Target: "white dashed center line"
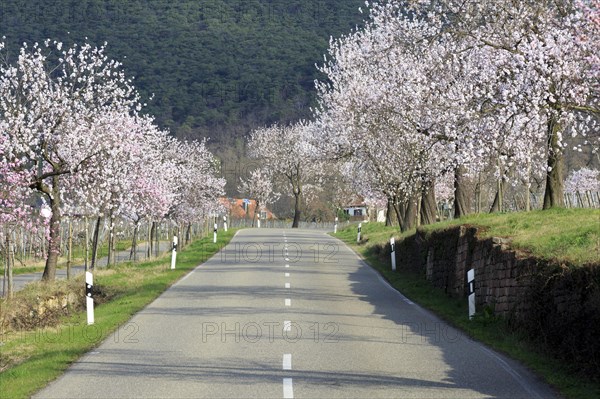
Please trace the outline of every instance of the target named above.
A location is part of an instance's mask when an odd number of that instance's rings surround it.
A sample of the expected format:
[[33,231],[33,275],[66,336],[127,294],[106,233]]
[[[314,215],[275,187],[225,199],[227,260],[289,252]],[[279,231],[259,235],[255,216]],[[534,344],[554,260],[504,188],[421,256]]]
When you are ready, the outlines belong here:
[[293,389],[292,378],[284,378],[283,381],[283,395],[284,399],[293,399]]
[[291,370],[292,368],[292,355],[290,354],[284,354],[283,357],[283,370]]
[[[293,399],[293,387],[292,378],[283,378],[283,399]],[[292,354],[283,354],[283,370],[292,370]],[[287,243],[288,241],[286,236],[284,232],[284,239],[285,261],[289,262],[289,252]],[[291,330],[291,321],[287,320],[283,324],[283,330],[286,332]],[[286,307],[291,307],[291,299],[287,297],[284,301]],[[287,289],[291,288],[291,284],[289,282],[285,282],[285,288]],[[285,273],[285,277],[289,278],[291,273]],[[291,266],[286,262],[285,268],[289,268]]]

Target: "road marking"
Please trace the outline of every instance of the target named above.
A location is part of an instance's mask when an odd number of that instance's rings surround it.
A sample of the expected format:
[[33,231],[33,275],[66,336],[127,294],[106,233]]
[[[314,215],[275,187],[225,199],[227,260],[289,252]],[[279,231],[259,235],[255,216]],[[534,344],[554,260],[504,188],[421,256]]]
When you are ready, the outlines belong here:
[[495,359],[503,369],[515,379],[527,392],[531,397],[540,398],[542,397],[535,391],[533,387],[530,387],[528,383],[523,379],[519,373],[515,370],[506,362],[492,351],[477,343],[475,344],[479,350],[485,353],[489,356]]
[[291,284],[289,283],[285,283],[285,288],[287,289],[291,288]]
[[291,299],[285,299],[285,306],[289,306],[287,307],[291,306]]
[[285,277],[290,277],[290,273],[285,273]]
[[284,354],[283,357],[283,370],[291,370],[292,368],[292,355],[290,354]]
[[285,261],[289,261],[289,257],[288,259],[286,256]]
[[288,264],[286,264],[285,267],[288,268],[291,266]]
[[288,320],[284,321],[283,328],[284,331],[291,331],[291,321],[286,321]]
[[283,395],[284,399],[293,399],[293,387],[292,378],[284,378],[283,381]]

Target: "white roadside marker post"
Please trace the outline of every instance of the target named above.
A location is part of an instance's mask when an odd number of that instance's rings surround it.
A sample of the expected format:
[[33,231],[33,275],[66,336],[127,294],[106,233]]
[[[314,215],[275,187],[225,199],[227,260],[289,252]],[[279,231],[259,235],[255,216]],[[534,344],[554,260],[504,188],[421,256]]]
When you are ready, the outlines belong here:
[[361,237],[361,235],[362,223],[359,223],[358,228],[357,239],[357,243],[360,243]]
[[87,322],[88,325],[94,325],[94,303],[92,294],[93,286],[93,274],[89,271],[85,273],[86,292],[86,300]]
[[223,216],[224,224],[224,231],[227,232],[228,230],[227,220],[227,216]]
[[218,227],[217,223],[214,223],[214,230],[213,239],[213,243],[217,243],[217,231]]
[[337,234],[338,220],[339,220],[338,217],[335,217],[334,232],[334,234]]
[[395,246],[395,239],[393,236],[390,240],[391,250],[391,259],[392,271],[396,271],[396,265]]
[[172,250],[171,269],[172,270],[174,270],[176,265],[177,250],[178,242],[178,238],[177,236],[173,236]]
[[475,308],[475,296],[474,287],[475,271],[476,270],[472,269],[468,271],[467,276],[467,281],[469,285],[468,306],[469,304],[469,319],[472,319],[475,314],[476,309]]

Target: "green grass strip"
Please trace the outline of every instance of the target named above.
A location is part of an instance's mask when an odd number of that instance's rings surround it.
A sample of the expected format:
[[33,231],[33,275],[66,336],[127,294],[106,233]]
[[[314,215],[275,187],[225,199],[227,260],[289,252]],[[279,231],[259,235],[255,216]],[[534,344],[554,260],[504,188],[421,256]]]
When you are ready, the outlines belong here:
[[[356,241],[357,235],[356,225],[338,231],[338,235],[330,234],[343,241],[376,270],[395,288],[411,300],[428,309],[469,336],[519,361],[533,371],[567,398],[587,399],[600,398],[600,384],[594,383],[572,371],[569,366],[544,353],[543,349],[528,341],[524,337],[510,329],[502,318],[494,317],[489,310],[484,309],[472,320],[468,319],[468,307],[466,298],[462,299],[450,297],[440,289],[435,288],[425,279],[425,275],[414,273],[399,269],[395,272],[391,272],[391,261],[382,261],[371,251],[374,245],[388,243],[390,237],[406,237],[415,231],[400,234],[397,227],[386,227],[380,223],[365,223],[362,227],[361,235],[369,240],[359,245]],[[530,243],[554,243],[562,242],[564,236],[583,236],[591,221],[596,222],[588,216],[600,214],[597,210],[558,210],[545,213],[532,212],[528,213],[473,216],[466,219],[466,224],[479,225],[487,229],[483,236],[494,236],[499,232],[505,232],[499,236],[512,237],[518,236],[524,249],[537,254],[537,251],[526,245]],[[431,231],[461,224],[459,220],[426,226],[426,230]],[[553,258],[565,259],[556,247],[551,244]],[[546,234],[536,233],[532,236],[527,236],[527,231],[541,228]],[[561,229],[565,229],[564,234],[556,233]],[[508,221],[514,224],[504,225]],[[593,234],[598,235],[597,229]]]
[[[229,242],[235,233],[234,229],[219,234],[217,245],[212,243],[212,236],[196,241],[178,253],[176,270],[170,270],[170,255],[161,259],[135,264],[123,264],[106,271],[99,271],[95,277],[95,285],[101,286],[105,290],[119,293],[109,302],[98,306],[95,311],[95,324],[87,327],[85,311],[64,319],[56,328],[45,328],[27,332],[13,333],[0,342],[0,357],[12,357],[18,359],[18,363],[0,373],[0,389],[2,398],[24,398],[29,397],[62,374],[67,368],[81,356],[98,345],[112,333],[166,290],[175,282],[215,254]],[[119,337],[125,339],[129,331],[119,331]],[[11,304],[2,302],[3,307]]]

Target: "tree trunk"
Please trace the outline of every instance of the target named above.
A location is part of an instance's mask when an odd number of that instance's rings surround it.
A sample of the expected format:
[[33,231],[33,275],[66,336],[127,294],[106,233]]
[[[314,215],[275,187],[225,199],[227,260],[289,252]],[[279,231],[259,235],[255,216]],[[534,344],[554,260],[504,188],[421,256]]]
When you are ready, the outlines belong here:
[[590,193],[591,192],[587,191],[586,190],[585,195],[588,205],[589,208],[593,208],[593,203],[591,198]]
[[421,223],[421,209],[422,205],[421,196],[420,194],[416,199],[416,209],[415,224],[417,228],[420,227]]
[[482,205],[482,190],[481,173],[479,173],[478,176],[478,181],[475,188],[475,198],[476,202],[475,207],[476,207],[475,211],[477,214],[481,213]]
[[386,215],[386,219],[385,226],[392,226],[392,212],[394,211],[393,204],[393,199],[389,197],[388,196],[387,204]]
[[185,235],[185,240],[186,246],[191,242],[192,238],[192,224],[193,223],[189,222],[188,223]]
[[137,240],[139,229],[139,225],[136,221],[133,233],[132,244],[131,246],[129,259],[134,261],[135,263],[137,260]]
[[295,191],[297,192],[294,192],[295,199],[294,212],[294,217],[293,221],[292,228],[298,228],[301,215],[300,205],[301,197],[301,192],[299,191]]
[[49,198],[52,213],[49,228],[49,237],[48,250],[45,267],[42,277],[42,281],[54,281],[55,279],[57,264],[60,251],[60,224],[61,220],[60,207],[60,195],[58,183],[58,176],[54,176],[53,179],[52,194],[52,198]]
[[151,249],[152,245],[151,234],[151,226],[150,222],[148,222],[147,231],[147,244],[146,253],[148,260],[151,256]]
[[455,168],[454,179],[454,213],[453,218],[459,218],[465,216],[469,214],[471,205],[470,202],[470,197],[466,187],[467,181],[465,174],[465,167],[460,166]]
[[404,216],[406,212],[406,203],[400,203],[397,197],[395,196],[394,195],[393,200],[394,210],[398,224],[399,229],[402,231],[402,227],[404,223]]
[[454,218],[459,218],[468,215],[470,212],[471,205],[470,204],[470,197],[466,187],[467,180],[465,176],[465,167],[460,166],[455,169],[454,194]]
[[10,300],[13,296],[13,270],[14,260],[12,242],[10,238],[10,232],[6,232],[6,268],[7,286],[6,297]]
[[113,264],[114,246],[114,229],[113,227],[114,225],[112,216],[113,215],[109,216],[109,232],[107,262],[106,268],[107,267],[108,268]]
[[90,269],[92,271],[94,270],[97,262],[98,240],[99,242],[99,233],[101,221],[101,217],[98,217],[95,224],[93,236],[92,247],[92,253]]
[[405,212],[403,218],[401,227],[401,231],[404,232],[409,230],[415,227],[416,218],[417,214],[417,203],[418,199],[414,197],[409,200],[407,205],[405,208]]
[[[2,296],[5,297],[7,293],[6,290],[7,281],[8,277],[8,261],[6,261],[7,266],[4,269],[3,277]],[[8,251],[6,251],[5,256],[6,254],[6,259],[8,259]]]
[[576,207],[580,208],[584,208],[583,199],[582,201],[581,193],[578,191],[577,190],[576,195],[578,206]]
[[84,265],[85,271],[88,271],[89,266],[88,262],[89,256],[89,226],[88,219],[89,218],[85,217],[85,260]]
[[546,183],[543,207],[544,210],[556,207],[564,207],[563,186],[563,174],[564,160],[562,152],[559,146],[558,133],[560,126],[553,115],[548,124],[548,167],[546,177]]
[[422,192],[421,199],[421,210],[420,214],[421,218],[421,224],[426,225],[435,223],[437,220],[437,207],[436,203],[435,196],[434,182],[432,181],[425,187],[426,189]]
[[73,231],[72,220],[70,217],[69,221],[68,230],[68,247],[67,268],[67,280],[69,280],[71,276],[71,270],[73,255],[72,257],[73,245],[73,239],[72,241],[73,235]]
[[528,158],[527,167],[527,174],[525,194],[525,211],[530,213],[531,209],[531,193],[530,195],[531,187],[531,162]]
[[500,179],[497,183],[497,188],[493,203],[491,209],[490,208],[490,213],[498,212],[502,212],[503,210],[503,195],[504,197],[503,189],[504,185],[502,179]]
[[155,242],[155,257],[159,257],[160,253],[160,223],[157,223],[156,227]]
[[152,257],[154,253],[154,244],[156,233],[156,228],[157,230],[156,223],[157,222],[152,222],[151,229],[150,228],[149,247],[149,257]]

